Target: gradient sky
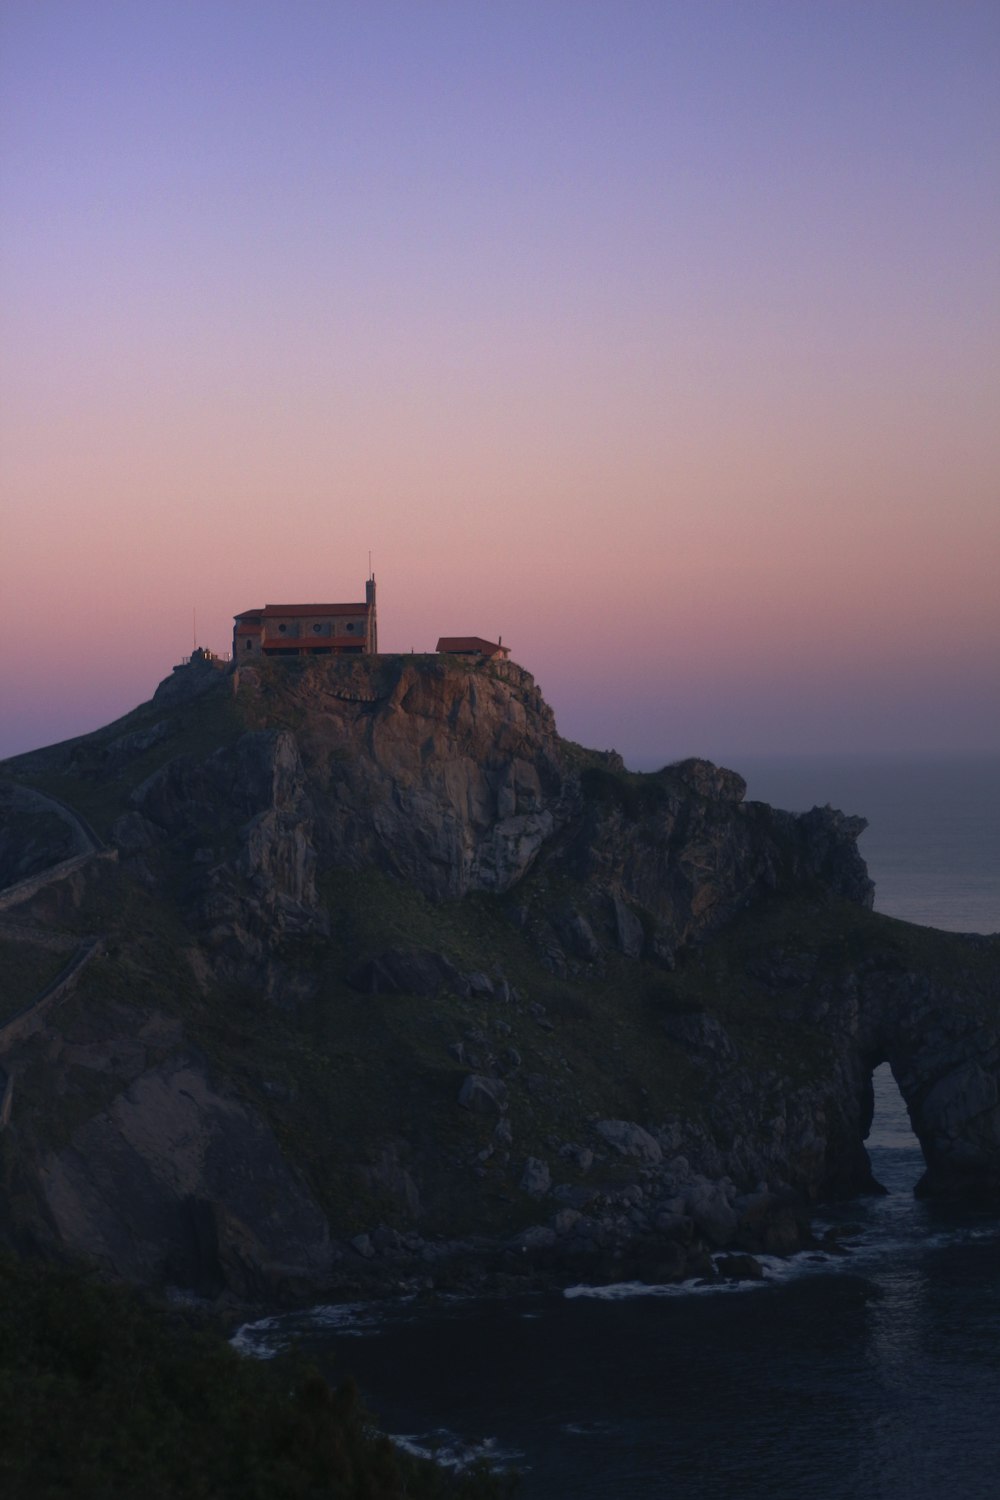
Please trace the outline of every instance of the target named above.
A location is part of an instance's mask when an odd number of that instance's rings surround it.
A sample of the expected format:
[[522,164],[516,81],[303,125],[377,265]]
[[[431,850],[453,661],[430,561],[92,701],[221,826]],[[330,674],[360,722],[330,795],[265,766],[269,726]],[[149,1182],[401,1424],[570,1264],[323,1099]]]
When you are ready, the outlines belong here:
[[683,0],[325,0],[7,0],[0,10],[0,295],[2,302],[0,756],[91,729],[140,702],[191,646],[193,609],[202,645],[228,650],[233,613],[271,601],[357,599],[373,551],[383,650],[431,650],[439,633],[502,634],[555,707],[563,734],[647,765],[693,752],[737,763],[741,752],[1000,750],[1000,269],[1000,9],[994,0]]

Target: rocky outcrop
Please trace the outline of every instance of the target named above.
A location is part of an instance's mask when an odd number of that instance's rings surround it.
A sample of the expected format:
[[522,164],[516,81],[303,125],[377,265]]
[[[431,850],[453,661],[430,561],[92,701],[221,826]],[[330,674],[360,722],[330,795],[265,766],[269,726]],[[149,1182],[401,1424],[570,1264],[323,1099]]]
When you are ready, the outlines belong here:
[[[600,925],[602,909],[612,917],[617,948],[631,957],[648,956],[669,963],[680,948],[721,928],[752,900],[765,893],[803,888],[812,883],[870,908],[874,890],[855,843],[867,822],[824,807],[799,816],[756,803],[743,803],[743,778],[705,762],[689,761],[651,776],[630,778],[599,768],[589,768],[582,775],[583,808],[560,853],[590,894],[590,907]],[[645,931],[640,930],[637,911],[645,918]]]
[[799,817],[743,801],[745,786],[739,775],[693,759],[646,777],[629,776],[614,753],[598,754],[565,745],[531,676],[511,663],[474,667],[441,658],[365,657],[257,664],[227,680],[212,663],[175,670],[150,707],[232,696],[249,731],[205,754],[171,753],[179,734],[174,720],[156,713],[138,728],[70,743],[62,764],[92,779],[120,777],[123,768],[153,758],[157,769],[136,785],[111,835],[141,877],[148,878],[154,845],[171,842],[191,865],[200,919],[216,930],[215,947],[230,954],[247,933],[249,961],[257,964],[286,932],[321,924],[314,880],[321,871],[376,868],[438,900],[457,899],[477,890],[502,895],[543,864],[568,871],[586,890],[582,909],[535,912],[538,941],[556,972],[574,958],[599,963],[603,948],[670,963],[683,945],[720,927],[758,894],[813,882],[870,905],[872,889],[855,843],[865,821],[822,808]]
[[[379,657],[262,662],[227,677],[215,667],[179,669],[149,705],[106,731],[13,764],[15,778],[54,773],[105,812],[120,862],[64,899],[47,887],[22,905],[24,942],[48,922],[72,945],[83,931],[106,933],[106,956],[88,968],[74,999],[3,1058],[14,1100],[4,1145],[15,1165],[6,1232],[83,1252],[128,1278],[257,1296],[353,1277],[396,1277],[489,1257],[500,1270],[633,1264],[663,1275],[711,1274],[710,1253],[736,1251],[729,1274],[752,1274],[741,1254],[795,1249],[808,1233],[803,1210],[823,1198],[876,1190],[865,1149],[874,1065],[891,1062],[928,1161],[924,1191],[1000,1198],[1000,955],[996,941],[929,934],[872,915],[872,888],[856,845],[865,821],[825,807],[798,816],[747,801],[740,776],[696,759],[644,776],[562,740],[531,676],[512,665]],[[22,791],[9,795],[4,868],[16,872],[65,856],[70,825]]]
[[[954,971],[943,978],[926,972],[900,971],[896,964],[873,963],[859,976],[858,1003],[862,1076],[869,1062],[889,1061],[906,1104],[927,1165],[917,1191],[924,1195],[1000,1202],[1000,977],[996,972],[997,940],[967,935],[954,946],[966,949],[958,985]],[[863,1096],[866,1115],[870,1118],[867,1090]]]
[[36,1182],[45,1216],[58,1240],[119,1276],[139,1282],[178,1286],[212,1296],[226,1288],[245,1299],[317,1283],[329,1272],[331,1249],[326,1219],[283,1157],[271,1130],[252,1108],[210,1081],[204,1058],[176,1053],[160,1064],[147,1065],[156,1018],[140,1027],[137,1043],[76,1046],[65,1062],[133,1074],[105,1108],[75,1128],[67,1144],[39,1155]]
[[745,969],[754,986],[771,995],[787,1029],[793,1056],[810,1056],[809,1078],[794,1086],[783,1069],[759,1060],[751,1068],[730,1034],[712,1017],[695,1013],[667,1016],[666,1032],[685,1047],[707,1077],[724,1076],[727,1088],[717,1096],[712,1116],[718,1134],[734,1143],[726,1151],[692,1147],[703,1165],[745,1181],[758,1177],[814,1201],[876,1190],[864,1145],[873,1117],[872,1073],[882,1062],[889,1062],[928,1166],[917,1192],[931,1196],[1000,1201],[1000,938],[938,933],[883,919],[872,924],[866,949],[850,964],[833,965],[812,947],[771,949],[752,958]]
[[[137,861],[137,872],[150,881],[148,854],[165,844],[189,860],[189,907],[221,977],[259,983],[276,997],[284,987],[298,994],[302,987],[274,959],[274,951],[291,934],[325,930],[326,919],[316,900],[313,814],[295,738],[285,730],[268,729],[242,734],[232,745],[221,747],[203,760],[186,754],[167,761],[131,793],[131,809],[117,820],[111,833]],[[228,844],[228,857],[220,857],[220,838]]]
[[[524,875],[547,840],[569,815],[571,795],[553,719],[528,674],[508,665],[483,673],[433,659],[375,658],[343,663],[315,662],[282,686],[291,713],[300,712],[303,726],[296,736],[314,806],[320,811],[315,824],[316,851],[322,865],[354,869],[374,865],[439,899],[461,897],[472,889],[504,891]],[[246,668],[240,672],[239,696],[248,713],[267,712],[269,682],[262,668]]]
[[[755,895],[811,881],[870,905],[871,886],[855,845],[865,821],[822,808],[800,817],[742,801],[746,785],[736,774],[693,759],[651,777],[629,777],[614,755],[583,754],[565,745],[530,675],[511,664],[476,669],[435,658],[363,658],[273,665],[241,669],[236,699],[246,720],[267,723],[278,712],[295,730],[262,727],[201,761],[182,755],[169,760],[133,793],[133,806],[147,821],[173,835],[223,816],[240,826],[239,872],[250,877],[266,923],[315,910],[313,873],[331,869],[380,869],[437,900],[458,899],[474,891],[504,894],[546,863],[568,870],[587,890],[586,910],[544,914],[553,934],[539,933],[558,970],[564,945],[591,962],[599,960],[604,930],[614,950],[669,962],[684,944],[723,925]],[[227,871],[216,868],[210,906],[217,910]],[[232,920],[265,936],[256,911]]]
[[389,949],[367,959],[350,973],[347,980],[353,987],[366,994],[405,994],[432,997],[439,994],[443,987],[459,988],[461,981],[458,971],[442,954],[423,951],[402,951]]

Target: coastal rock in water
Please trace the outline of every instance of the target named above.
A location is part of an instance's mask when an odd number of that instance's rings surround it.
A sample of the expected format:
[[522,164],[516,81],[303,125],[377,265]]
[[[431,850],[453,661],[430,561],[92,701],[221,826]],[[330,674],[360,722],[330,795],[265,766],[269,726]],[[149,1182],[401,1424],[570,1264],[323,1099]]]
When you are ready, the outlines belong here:
[[724,1185],[703,1179],[695,1182],[685,1195],[684,1210],[696,1227],[711,1243],[723,1245],[728,1243],[737,1229],[739,1218]]

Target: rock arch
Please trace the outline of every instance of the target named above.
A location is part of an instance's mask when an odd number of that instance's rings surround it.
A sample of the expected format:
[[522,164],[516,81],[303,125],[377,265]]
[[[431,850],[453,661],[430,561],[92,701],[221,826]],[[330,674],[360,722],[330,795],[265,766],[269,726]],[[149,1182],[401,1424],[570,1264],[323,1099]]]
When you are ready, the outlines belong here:
[[855,1023],[849,1030],[846,1071],[855,1078],[858,1128],[863,1140],[871,1126],[873,1106],[872,1073],[881,1062],[889,1062],[925,1160],[925,1171],[916,1188],[918,1195],[1000,1202],[1000,938],[943,933],[892,923],[905,936],[912,933],[923,950],[921,968],[901,966],[897,950],[867,963],[856,987]]

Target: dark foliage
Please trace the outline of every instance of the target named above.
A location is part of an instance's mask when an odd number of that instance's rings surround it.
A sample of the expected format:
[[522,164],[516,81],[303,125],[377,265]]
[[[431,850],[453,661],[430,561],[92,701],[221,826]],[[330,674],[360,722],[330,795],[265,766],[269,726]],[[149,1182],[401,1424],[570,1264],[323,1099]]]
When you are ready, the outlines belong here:
[[221,1336],[187,1324],[145,1304],[136,1294],[66,1271],[19,1263],[0,1257],[0,1494],[7,1500],[118,1500],[184,1498],[188,1500],[422,1500],[494,1500],[511,1492],[511,1483],[481,1469],[458,1475],[404,1455],[374,1429],[351,1380],[334,1389],[314,1370],[285,1359],[263,1364],[239,1357]]
[[668,800],[668,790],[661,780],[635,773],[618,772],[600,767],[589,767],[582,772],[580,782],[586,800],[603,806],[616,808],[626,820],[633,822],[662,808]]

